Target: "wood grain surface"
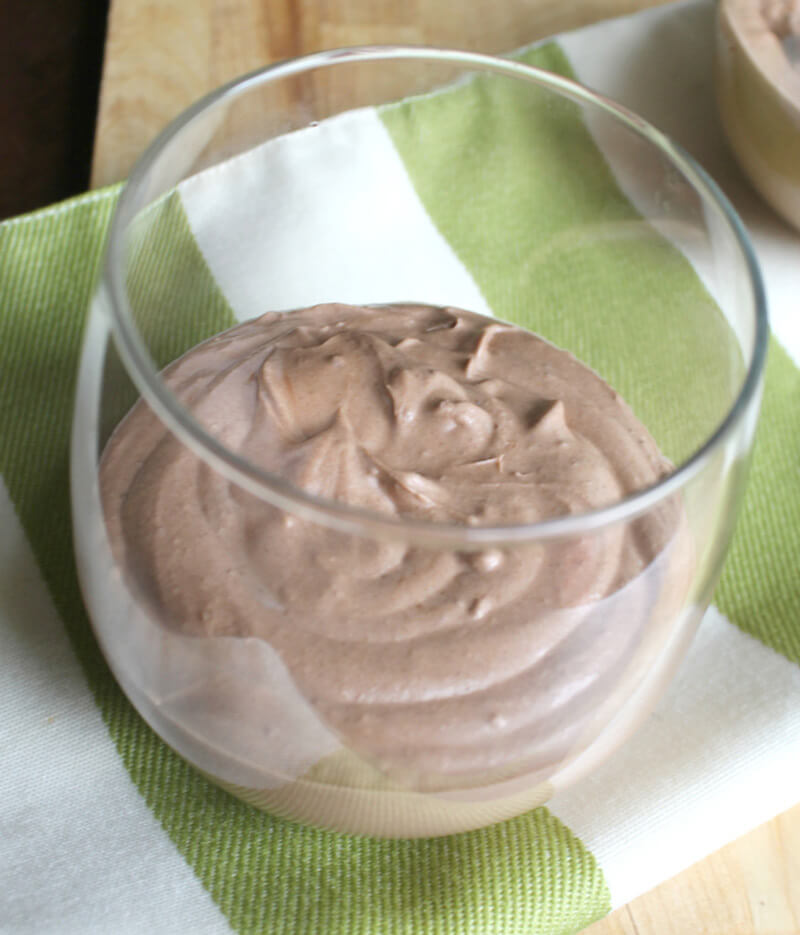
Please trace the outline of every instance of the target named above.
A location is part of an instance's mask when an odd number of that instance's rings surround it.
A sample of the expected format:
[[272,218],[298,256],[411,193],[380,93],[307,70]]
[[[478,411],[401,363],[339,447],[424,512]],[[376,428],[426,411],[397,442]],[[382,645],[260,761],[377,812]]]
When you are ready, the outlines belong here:
[[[286,57],[337,46],[389,42],[448,46],[495,52],[511,49],[546,35],[657,4],[660,0],[471,0],[466,4],[448,0],[283,0],[112,0],[93,160],[92,185],[98,187],[124,178],[141,151],[167,122],[198,97],[236,75]],[[586,935],[800,935],[800,810],[799,806],[729,845],[586,930]]]
[[554,33],[611,16],[658,4],[659,0],[472,0],[462,3],[450,0],[201,0],[112,0],[99,108],[91,187],[98,187],[125,178],[138,155],[160,129],[194,100],[231,78],[274,61],[326,48],[373,43],[437,45],[491,52],[505,51]]

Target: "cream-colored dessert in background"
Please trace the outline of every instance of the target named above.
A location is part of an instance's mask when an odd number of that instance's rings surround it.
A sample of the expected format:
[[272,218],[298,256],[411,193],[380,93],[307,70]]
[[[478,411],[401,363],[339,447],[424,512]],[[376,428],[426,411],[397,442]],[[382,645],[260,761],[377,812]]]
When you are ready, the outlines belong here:
[[716,64],[716,84],[721,120],[727,136],[740,164],[760,193],[781,216],[800,229],[800,0],[720,0],[718,8],[718,34]]
[[[299,759],[274,753],[261,781],[229,782],[223,769],[210,771],[256,803],[334,827],[394,834],[444,833],[503,817],[541,801],[553,771],[592,740],[618,701],[616,692],[646,664],[648,642],[666,628],[685,600],[691,558],[682,511],[675,498],[640,519],[578,538],[473,550],[433,550],[412,545],[402,535],[382,541],[346,534],[284,512],[231,484],[175,439],[144,403],[138,403],[106,446],[101,465],[101,497],[113,558],[155,627],[206,654],[194,677],[181,679],[182,649],[170,650],[155,702],[195,719],[195,743],[213,748],[214,757],[259,762],[259,744],[279,734],[283,749],[312,717],[320,728]],[[658,481],[672,468],[625,402],[586,365],[529,332],[462,310],[415,305],[352,307],[333,304],[250,320],[196,347],[163,373],[167,383],[206,429],[233,451],[311,494],[392,517],[475,527],[530,523],[605,506]],[[216,643],[221,667],[238,646],[268,647],[288,673],[285,688],[216,675],[208,654]],[[493,787],[516,804],[493,811]],[[368,818],[352,817],[371,794]],[[203,738],[202,717],[219,728]],[[189,647],[185,667],[198,663]]]

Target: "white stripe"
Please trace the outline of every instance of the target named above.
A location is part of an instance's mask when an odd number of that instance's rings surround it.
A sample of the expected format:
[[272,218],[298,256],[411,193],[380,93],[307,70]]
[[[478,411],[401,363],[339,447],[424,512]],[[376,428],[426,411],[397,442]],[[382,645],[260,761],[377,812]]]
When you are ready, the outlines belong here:
[[741,631],[713,607],[707,614],[694,643],[675,680],[649,720],[617,755],[586,779],[555,797],[550,804],[551,811],[568,826],[596,856],[610,889],[614,906],[620,906],[797,802],[800,755],[800,668]]
[[189,223],[207,263],[238,318],[247,319],[268,310],[282,310],[332,301],[356,304],[410,300],[433,304],[456,305],[487,314],[491,313],[477,285],[432,222],[414,190],[403,163],[375,109],[367,108],[349,112],[267,143],[250,152],[181,183],[180,190]]
[[800,367],[800,319],[797,296],[800,279],[800,236],[776,216],[757,196],[736,165],[720,125],[714,97],[713,64],[715,53],[714,4],[707,0],[688,0],[594,25],[558,37],[579,81],[628,106],[681,144],[699,161],[725,191],[746,224],[765,278],[772,330]]
[[155,931],[213,933],[230,931],[227,922],[141,798],[125,769],[86,684],[3,483],[0,478],[0,657],[4,663],[0,688],[0,749],[2,753],[0,788],[0,931],[17,935],[42,932],[77,933],[141,933]]

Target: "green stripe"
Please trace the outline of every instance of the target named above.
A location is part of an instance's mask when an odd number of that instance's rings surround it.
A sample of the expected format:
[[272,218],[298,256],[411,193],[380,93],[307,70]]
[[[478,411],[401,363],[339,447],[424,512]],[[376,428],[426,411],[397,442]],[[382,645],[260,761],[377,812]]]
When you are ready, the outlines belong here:
[[[138,330],[144,339],[153,360],[159,368],[164,366],[201,341],[235,324],[235,316],[215,281],[193,237],[179,195],[173,193],[146,208],[131,227],[127,286],[129,298]],[[181,314],[175,314],[175,307],[182,308]]]
[[[235,317],[214,279],[192,235],[179,196],[174,192],[151,205],[139,215],[131,228],[126,286],[134,319],[152,360],[161,368],[201,341],[235,324]],[[101,402],[101,442],[105,440],[138,395],[113,345],[105,363],[103,398]],[[179,316],[173,312],[178,306],[185,310]]]
[[87,623],[73,567],[68,489],[68,450],[78,351],[87,304],[99,263],[105,232],[115,201],[114,189],[92,197],[0,225],[0,445],[0,471],[50,590],[89,677],[98,686],[107,672]]
[[[314,935],[322,932],[346,935],[468,935],[572,933],[599,916],[598,905],[607,906],[607,893],[594,877],[591,859],[564,826],[542,809],[490,829],[426,841],[388,841],[344,836],[303,827],[254,812],[186,773],[195,803],[194,821],[184,823],[174,838],[237,931]],[[573,887],[573,880],[594,880],[594,885]],[[223,858],[214,862],[208,855],[220,853]]]
[[800,666],[800,497],[800,371],[777,341],[773,340],[770,345],[761,418],[748,486],[732,544],[715,598],[720,609],[741,628]]

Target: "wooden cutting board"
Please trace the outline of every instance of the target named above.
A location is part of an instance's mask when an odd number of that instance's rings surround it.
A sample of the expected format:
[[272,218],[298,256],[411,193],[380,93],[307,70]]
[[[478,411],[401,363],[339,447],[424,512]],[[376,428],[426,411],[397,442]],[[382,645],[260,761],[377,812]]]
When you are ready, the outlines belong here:
[[[661,0],[470,0],[469,4],[447,0],[237,0],[112,0],[93,162],[92,185],[98,187],[124,178],[139,154],[161,128],[198,97],[231,78],[272,61],[325,48],[368,43],[393,43],[439,45],[491,52],[504,51],[557,32],[657,4]],[[586,930],[590,935],[800,935],[800,805],[735,842]]]
[[202,95],[230,79],[273,61],[321,49],[372,43],[425,44],[500,53],[545,36],[591,22],[654,5],[664,0],[397,0],[159,0],[111,0],[91,186],[98,187],[124,178],[143,148],[166,123]]

